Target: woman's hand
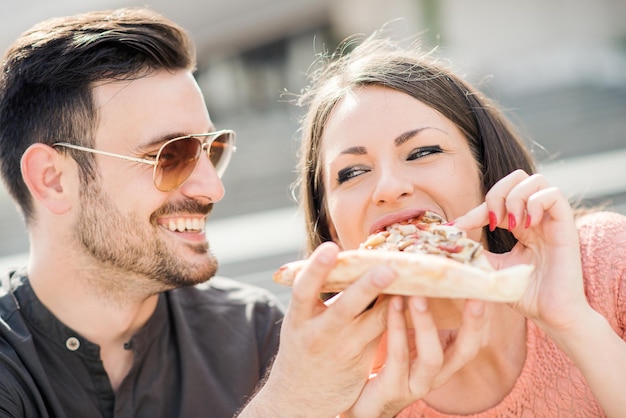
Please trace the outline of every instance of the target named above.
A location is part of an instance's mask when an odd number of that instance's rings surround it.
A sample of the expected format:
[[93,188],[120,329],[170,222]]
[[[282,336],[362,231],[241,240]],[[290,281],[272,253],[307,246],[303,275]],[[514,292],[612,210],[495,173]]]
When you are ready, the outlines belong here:
[[498,181],[487,194],[484,203],[456,220],[454,225],[462,229],[470,230],[489,224],[491,231],[497,227],[509,229],[519,241],[509,254],[487,254],[496,269],[523,263],[535,265],[535,269],[531,282],[524,296],[514,307],[549,333],[566,331],[577,324],[584,316],[588,315],[590,308],[584,295],[578,235],[575,225],[573,211],[568,202],[559,189],[550,186],[544,176],[539,174],[529,175],[520,169]]
[[396,277],[393,271],[385,267],[373,268],[334,299],[332,304],[325,304],[319,299],[320,289],[336,260],[338,249],[334,243],[324,243],[313,253],[307,266],[298,276],[293,286],[291,301],[282,326],[280,346],[270,374],[264,386],[246,408],[240,416],[282,417],[286,416],[311,417],[333,417],[352,406],[368,380],[370,370],[380,339],[386,328],[386,307],[388,300],[382,298],[370,309],[366,309]]
[[[372,375],[356,403],[340,417],[378,418],[394,416],[408,405],[425,396],[433,389],[440,387],[477,354],[489,341],[488,306],[485,302],[469,300],[465,302],[461,327],[454,331],[442,331],[445,335],[440,334],[428,309],[427,300],[422,297],[414,297],[406,298],[406,305],[401,296],[393,296],[388,306],[388,325],[386,341],[381,350],[385,356],[382,368]],[[414,329],[407,329],[405,314],[408,309]]]
[[535,270],[532,280],[524,296],[514,307],[540,326],[570,358],[582,373],[607,416],[622,416],[626,406],[626,402],[621,394],[624,375],[626,371],[626,345],[622,339],[610,326],[607,319],[591,308],[585,297],[578,235],[572,210],[566,199],[558,189],[549,186],[545,178],[538,174],[530,176],[519,169],[499,181],[487,194],[485,203],[457,219],[456,226],[467,230],[480,227],[489,223],[491,229],[498,227],[509,229],[519,241],[510,253],[489,256],[497,269],[515,264],[524,263],[534,264]]

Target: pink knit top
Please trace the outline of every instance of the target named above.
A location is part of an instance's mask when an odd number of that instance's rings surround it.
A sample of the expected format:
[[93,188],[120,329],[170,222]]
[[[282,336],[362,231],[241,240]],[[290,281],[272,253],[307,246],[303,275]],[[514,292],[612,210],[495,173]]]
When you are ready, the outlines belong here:
[[[510,393],[497,405],[483,412],[462,416],[469,417],[603,417],[604,415],[577,367],[572,362],[547,336],[530,321],[527,321],[527,355],[523,369]],[[626,320],[626,229],[626,216],[607,212],[599,212],[583,216],[578,222],[580,236],[581,252],[586,295],[592,307],[603,315],[621,338],[625,340]],[[438,412],[422,401],[417,401],[402,411],[397,417],[462,417]],[[602,357],[600,348],[598,361],[611,361]]]

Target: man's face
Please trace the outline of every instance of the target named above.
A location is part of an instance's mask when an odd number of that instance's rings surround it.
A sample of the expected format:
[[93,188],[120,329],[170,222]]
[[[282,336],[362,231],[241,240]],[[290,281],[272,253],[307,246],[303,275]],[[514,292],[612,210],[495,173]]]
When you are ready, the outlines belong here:
[[[165,192],[158,191],[152,181],[153,166],[100,155],[96,156],[99,177],[81,190],[80,209],[75,230],[80,244],[94,257],[107,267],[120,272],[145,276],[152,289],[159,290],[204,282],[215,274],[218,263],[211,253],[204,231],[204,224],[213,204],[221,199],[224,193],[223,184],[204,153],[189,179],[176,190]],[[201,93],[191,73],[185,70],[174,73],[162,72],[137,80],[102,84],[95,87],[94,94],[99,116],[95,145],[98,150],[142,158],[153,158],[162,144],[169,139],[193,133],[203,133],[215,130],[211,122]]]

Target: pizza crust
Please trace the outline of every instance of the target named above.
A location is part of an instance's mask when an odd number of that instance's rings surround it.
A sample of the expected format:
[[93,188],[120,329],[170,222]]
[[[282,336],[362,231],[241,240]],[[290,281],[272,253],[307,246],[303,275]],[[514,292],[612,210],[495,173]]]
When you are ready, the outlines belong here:
[[[415,295],[430,297],[476,299],[501,302],[516,302],[523,296],[534,266],[523,264],[499,270],[487,270],[437,255],[389,251],[351,250],[340,252],[335,266],[330,273],[321,291],[330,293],[343,291],[347,286],[359,278],[370,268],[377,265],[386,265],[395,271],[399,277],[390,285],[382,293],[410,296]],[[307,264],[309,260],[301,260],[284,265],[273,276],[274,281],[283,285],[292,286],[297,275]]]

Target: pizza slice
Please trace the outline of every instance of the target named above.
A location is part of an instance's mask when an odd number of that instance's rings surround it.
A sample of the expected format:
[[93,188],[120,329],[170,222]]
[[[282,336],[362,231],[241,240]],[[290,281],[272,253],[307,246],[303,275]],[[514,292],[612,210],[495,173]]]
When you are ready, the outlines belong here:
[[[534,266],[523,264],[499,270],[493,269],[483,252],[483,247],[480,243],[468,238],[466,232],[447,224],[438,214],[428,211],[413,219],[394,224],[372,234],[361,244],[359,249],[340,252],[335,266],[329,275],[322,290],[325,293],[340,292],[374,266],[384,264],[396,271],[398,277],[383,293],[409,296],[414,295],[442,298],[464,298],[506,302],[515,302],[521,298],[528,284]],[[300,260],[283,265],[273,276],[274,281],[283,285],[292,285],[297,275],[306,264],[308,260]]]

